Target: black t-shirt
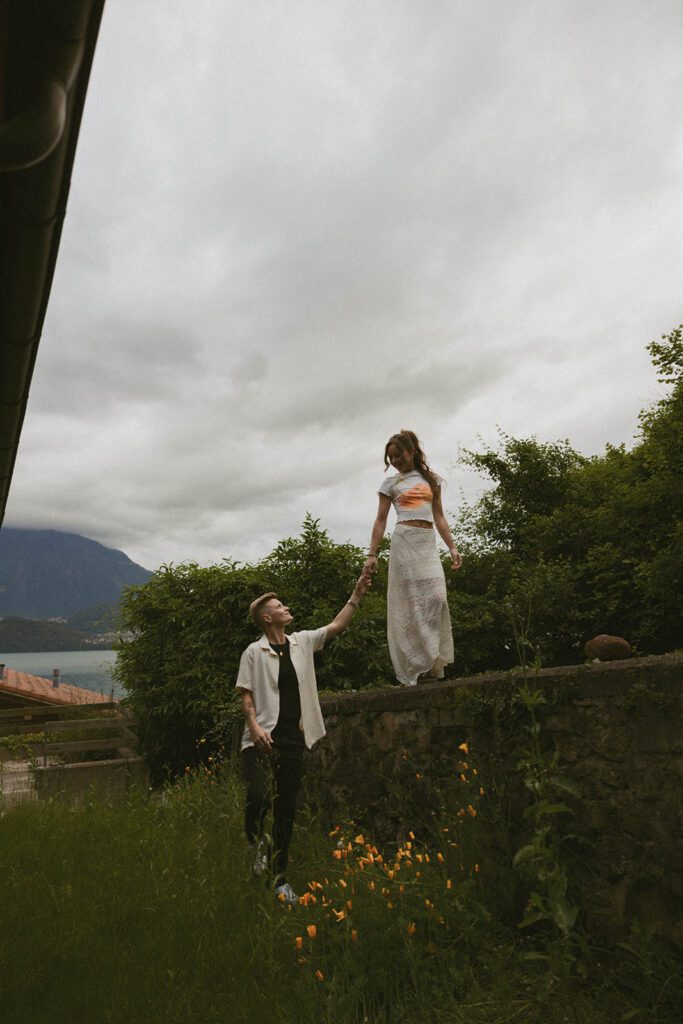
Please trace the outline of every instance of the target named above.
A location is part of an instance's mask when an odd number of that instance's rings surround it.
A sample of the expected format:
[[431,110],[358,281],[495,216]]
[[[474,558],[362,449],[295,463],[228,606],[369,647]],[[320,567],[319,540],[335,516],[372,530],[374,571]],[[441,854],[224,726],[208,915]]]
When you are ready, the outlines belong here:
[[278,685],[280,701],[279,715],[278,720],[272,734],[273,740],[281,745],[282,741],[304,743],[303,734],[299,727],[301,716],[301,707],[298,678],[291,660],[289,643],[286,639],[284,645],[270,643],[271,648],[279,655],[279,664]]

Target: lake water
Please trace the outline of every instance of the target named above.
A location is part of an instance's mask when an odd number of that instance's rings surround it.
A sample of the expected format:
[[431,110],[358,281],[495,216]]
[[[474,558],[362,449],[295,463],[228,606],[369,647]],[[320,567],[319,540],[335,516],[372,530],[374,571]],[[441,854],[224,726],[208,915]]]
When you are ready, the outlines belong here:
[[125,693],[122,687],[112,679],[111,672],[116,660],[116,652],[109,650],[84,650],[86,651],[21,653],[0,654],[0,662],[13,669],[52,680],[54,668],[59,668],[61,682],[81,687],[109,696],[113,692],[113,697],[122,697]]

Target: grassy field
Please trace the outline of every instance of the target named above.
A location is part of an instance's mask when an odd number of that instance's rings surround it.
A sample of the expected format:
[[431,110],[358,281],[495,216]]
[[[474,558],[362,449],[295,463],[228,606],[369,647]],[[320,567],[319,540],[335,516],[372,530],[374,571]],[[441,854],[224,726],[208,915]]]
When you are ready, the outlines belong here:
[[154,796],[139,795],[120,805],[94,801],[75,809],[56,803],[33,803],[10,809],[0,818],[0,1018],[4,1024],[65,1024],[85,1020],[98,1024],[295,1024],[422,1024],[679,1024],[683,994],[679,967],[637,931],[619,950],[593,949],[578,933],[569,954],[558,959],[543,932],[523,933],[499,914],[478,868],[474,808],[441,823],[432,836],[417,841],[408,832],[402,845],[383,851],[349,822],[328,833],[304,810],[294,837],[290,880],[305,901],[291,909],[279,904],[263,882],[252,878],[242,830],[242,789],[232,777],[201,772]]

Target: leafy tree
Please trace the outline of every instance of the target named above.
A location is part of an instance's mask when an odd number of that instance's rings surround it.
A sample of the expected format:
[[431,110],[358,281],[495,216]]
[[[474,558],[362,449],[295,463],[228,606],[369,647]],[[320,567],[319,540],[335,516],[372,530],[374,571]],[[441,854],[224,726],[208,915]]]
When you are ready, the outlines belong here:
[[[599,631],[624,635],[641,650],[657,653],[680,645],[683,614],[683,331],[681,327],[648,346],[663,382],[673,385],[671,392],[640,416],[640,434],[633,449],[607,447],[604,455],[586,459],[564,442],[549,444],[532,439],[516,440],[503,434],[500,450],[465,454],[465,463],[488,475],[494,486],[473,508],[465,509],[466,538],[475,561],[467,572],[463,567],[463,591],[457,601],[468,610],[479,605],[481,624],[470,636],[470,663],[479,664],[479,650],[472,661],[472,650],[488,632],[492,663],[503,667],[510,644],[501,608],[519,607],[527,592],[527,617],[533,640],[555,662],[580,660],[584,641]],[[495,589],[490,586],[492,562],[497,568]]]

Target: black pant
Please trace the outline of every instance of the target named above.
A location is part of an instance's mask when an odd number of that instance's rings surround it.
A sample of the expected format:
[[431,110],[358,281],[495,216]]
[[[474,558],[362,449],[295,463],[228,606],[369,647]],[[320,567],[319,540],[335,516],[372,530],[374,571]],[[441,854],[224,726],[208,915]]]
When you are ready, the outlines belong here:
[[272,870],[275,880],[279,883],[284,882],[288,861],[288,854],[293,828],[297,796],[303,768],[303,743],[279,746],[275,743],[273,753],[265,753],[252,746],[242,750],[242,763],[244,776],[247,786],[245,820],[246,837],[251,845],[255,844],[262,835],[265,818],[272,805],[273,814],[273,839]]

